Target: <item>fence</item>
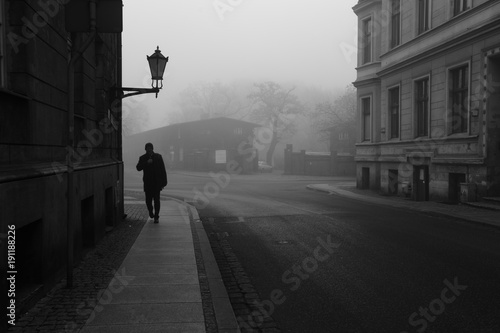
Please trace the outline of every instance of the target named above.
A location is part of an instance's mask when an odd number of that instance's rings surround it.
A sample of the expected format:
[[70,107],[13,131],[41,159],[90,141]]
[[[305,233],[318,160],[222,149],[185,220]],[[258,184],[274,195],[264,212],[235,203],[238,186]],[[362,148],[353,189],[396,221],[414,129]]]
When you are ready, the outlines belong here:
[[349,154],[338,154],[334,151],[330,152],[306,152],[304,149],[299,152],[293,152],[293,146],[289,143],[285,150],[285,159],[284,174],[302,175],[325,176],[356,176],[356,166],[353,155]]

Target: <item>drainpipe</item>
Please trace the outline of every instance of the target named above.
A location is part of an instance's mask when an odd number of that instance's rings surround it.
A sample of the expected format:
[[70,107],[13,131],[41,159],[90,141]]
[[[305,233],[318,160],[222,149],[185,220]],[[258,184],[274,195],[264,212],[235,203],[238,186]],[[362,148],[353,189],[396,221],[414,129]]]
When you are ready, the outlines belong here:
[[75,50],[75,44],[71,45],[71,58],[68,65],[67,77],[68,83],[68,103],[67,107],[68,111],[67,115],[68,129],[68,140],[67,173],[67,287],[71,288],[73,286],[74,244],[74,203],[75,199],[74,190],[74,167],[73,163],[74,155],[74,101],[75,97],[74,92],[74,70],[75,64],[94,40],[96,36],[96,0],[90,0],[90,34],[85,42],[79,50]]
[[[123,153],[122,130],[122,114],[122,95],[121,92],[119,96],[120,100],[119,105],[119,109],[115,114],[117,118],[118,122],[117,140],[118,144],[118,176],[120,183],[120,193],[118,215],[115,221],[115,224],[124,219],[125,219],[126,215],[124,209],[124,170]],[[118,58],[117,77],[117,81],[118,87],[122,87],[122,41],[121,34],[118,34],[117,50]]]

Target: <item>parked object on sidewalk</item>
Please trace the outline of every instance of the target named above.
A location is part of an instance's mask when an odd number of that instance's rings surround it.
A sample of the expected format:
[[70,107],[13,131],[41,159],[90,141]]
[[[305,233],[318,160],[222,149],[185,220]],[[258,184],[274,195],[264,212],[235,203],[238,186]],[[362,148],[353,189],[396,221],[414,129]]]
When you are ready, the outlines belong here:
[[402,193],[403,192],[405,196],[406,197],[411,197],[412,189],[412,184],[409,182],[401,182]]
[[476,198],[477,191],[477,187],[475,183],[460,183],[460,202],[464,203],[467,202],[473,202],[477,201],[477,196]]
[[273,167],[266,163],[267,162],[262,161],[258,161],[258,168],[259,172],[271,172],[273,171]]
[[[168,183],[166,171],[162,156],[154,152],[153,143],[147,143],[145,146],[146,153],[140,157],[136,169],[139,171],[143,171],[143,179],[146,204],[149,212],[149,217],[154,219],[154,223],[158,223],[160,208],[160,192]],[[153,205],[153,200],[154,202],[154,208]]]

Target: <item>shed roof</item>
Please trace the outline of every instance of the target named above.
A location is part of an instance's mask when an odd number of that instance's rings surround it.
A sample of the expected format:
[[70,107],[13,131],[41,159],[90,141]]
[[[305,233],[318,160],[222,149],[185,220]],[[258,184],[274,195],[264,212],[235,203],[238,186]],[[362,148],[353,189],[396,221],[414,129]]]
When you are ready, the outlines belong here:
[[142,132],[130,136],[132,136],[157,133],[170,130],[176,128],[188,128],[192,126],[204,126],[202,125],[211,126],[218,125],[226,123],[227,125],[231,124],[248,127],[260,127],[261,125],[254,123],[232,118],[224,117],[213,118],[203,119],[199,120],[173,124],[165,126]]

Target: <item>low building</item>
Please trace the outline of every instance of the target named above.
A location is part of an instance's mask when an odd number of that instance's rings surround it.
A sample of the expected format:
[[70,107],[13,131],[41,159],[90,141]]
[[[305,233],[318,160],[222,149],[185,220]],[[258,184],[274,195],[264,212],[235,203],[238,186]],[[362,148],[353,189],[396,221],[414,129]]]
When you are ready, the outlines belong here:
[[315,152],[303,150],[294,153],[292,144],[287,144],[284,153],[284,174],[324,176],[355,176],[356,164],[354,159],[356,139],[356,128],[354,122],[353,124],[345,123],[327,128],[324,131],[329,133],[329,140],[330,152]]
[[153,143],[156,152],[162,154],[168,168],[201,171],[221,171],[235,168],[242,173],[252,173],[257,171],[258,149],[254,144],[256,139],[254,130],[260,128],[259,124],[223,117],[219,117],[175,124],[132,135],[124,139],[124,159],[127,165],[135,166],[140,155],[144,154],[144,145],[148,142]]
[[331,127],[327,129],[330,134],[330,149],[335,158],[334,160],[336,164],[334,176],[355,176],[356,165],[354,157],[355,156],[356,132],[356,127],[354,123],[349,122],[341,125]]
[[324,130],[329,132],[330,151],[333,151],[341,155],[348,155],[355,156],[356,134],[356,126],[349,127],[351,126],[338,125],[340,126],[333,126]]
[[396,195],[405,192],[416,200],[440,200],[444,201],[477,200],[485,196],[500,196],[500,46],[499,42],[500,20],[500,2],[484,0],[409,1],[393,0],[361,0],[352,8],[358,17],[359,49],[356,85],[358,101],[358,133],[356,149],[357,187],[374,189]]

